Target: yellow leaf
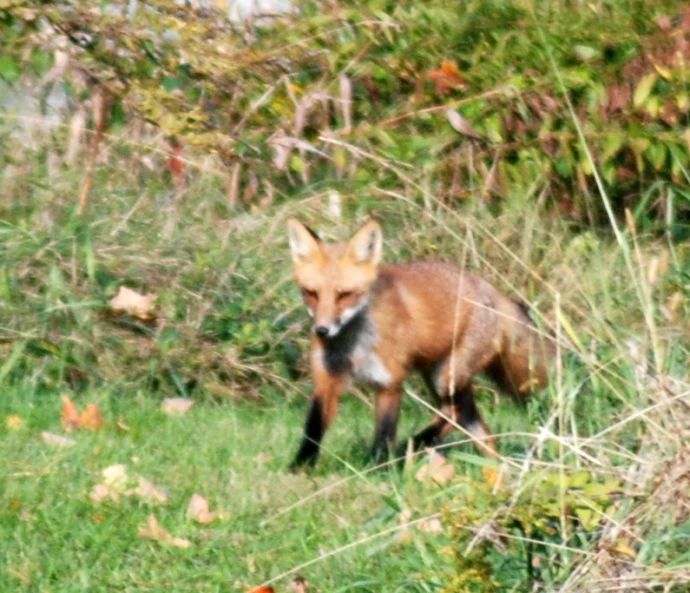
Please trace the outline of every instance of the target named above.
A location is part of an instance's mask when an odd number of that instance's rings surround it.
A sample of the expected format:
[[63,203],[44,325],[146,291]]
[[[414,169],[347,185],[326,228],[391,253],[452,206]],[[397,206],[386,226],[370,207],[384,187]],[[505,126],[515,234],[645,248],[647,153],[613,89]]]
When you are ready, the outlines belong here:
[[643,77],[638,84],[633,95],[633,103],[634,107],[638,108],[643,105],[649,96],[655,83],[658,79],[659,74],[652,72]]
[[499,490],[503,488],[502,477],[501,472],[497,468],[493,467],[482,467],[481,470],[484,480],[487,485],[493,489]]
[[666,67],[660,64],[656,63],[655,62],[654,67],[656,70],[663,78],[667,80],[671,80],[672,78],[672,72]]
[[637,559],[637,553],[625,540],[620,540],[614,545],[613,549],[618,553],[629,557],[632,559]]
[[16,415],[9,415],[6,420],[6,425],[8,430],[18,430],[24,427],[24,421],[20,416]]

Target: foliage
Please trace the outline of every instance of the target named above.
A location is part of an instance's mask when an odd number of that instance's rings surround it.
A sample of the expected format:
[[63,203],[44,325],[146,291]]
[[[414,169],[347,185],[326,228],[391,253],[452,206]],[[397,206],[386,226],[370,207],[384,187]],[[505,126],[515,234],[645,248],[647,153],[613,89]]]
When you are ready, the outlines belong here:
[[0,76],[15,83],[29,61],[36,73],[46,72],[47,50],[56,45],[69,81],[79,71],[90,87],[107,91],[112,125],[134,116],[156,124],[173,142],[199,154],[215,153],[226,171],[228,200],[264,203],[324,184],[350,195],[383,189],[421,198],[426,192],[452,204],[477,195],[492,203],[508,202],[507,187],[520,187],[523,198],[510,197],[520,207],[545,201],[564,214],[599,224],[603,221],[603,208],[595,194],[595,167],[617,208],[630,207],[641,222],[657,220],[676,232],[690,210],[687,180],[690,41],[690,12],[683,2],[598,1],[587,5],[509,0],[442,2],[301,3],[296,13],[239,26],[212,8],[158,0],[129,13],[128,2],[42,2],[19,0],[3,4]]
[[597,479],[588,471],[568,471],[542,474],[535,472],[517,489],[465,479],[460,493],[446,508],[446,520],[452,540],[451,548],[455,566],[454,574],[448,577],[447,593],[476,591],[531,590],[535,587],[563,585],[572,572],[572,558],[580,553],[587,553],[602,537],[602,525],[613,518],[623,492],[622,483],[617,478]]

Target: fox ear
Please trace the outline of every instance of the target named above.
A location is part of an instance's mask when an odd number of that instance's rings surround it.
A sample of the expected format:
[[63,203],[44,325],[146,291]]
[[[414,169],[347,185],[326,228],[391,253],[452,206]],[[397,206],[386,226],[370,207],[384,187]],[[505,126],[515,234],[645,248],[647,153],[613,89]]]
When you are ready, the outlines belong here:
[[381,227],[378,222],[371,220],[359,229],[349,243],[347,249],[347,255],[357,263],[363,264],[364,263],[375,266],[380,263],[382,256],[382,243],[383,239]]
[[319,245],[321,241],[317,234],[308,227],[294,218],[288,219],[288,235],[290,248],[293,260],[296,263],[311,259],[320,251]]

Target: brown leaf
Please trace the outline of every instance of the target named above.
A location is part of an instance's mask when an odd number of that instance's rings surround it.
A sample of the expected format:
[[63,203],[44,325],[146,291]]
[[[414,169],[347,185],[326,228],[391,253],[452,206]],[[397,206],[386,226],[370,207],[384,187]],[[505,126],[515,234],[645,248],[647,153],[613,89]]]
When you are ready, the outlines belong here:
[[63,404],[63,408],[61,414],[61,423],[65,430],[69,431],[80,427],[80,415],[76,407],[69,397],[63,394],[61,397]]
[[96,484],[93,489],[89,496],[90,500],[95,503],[99,504],[107,500],[111,500],[116,503],[119,502],[120,494],[116,491],[109,488],[104,484]]
[[453,109],[448,108],[445,112],[447,118],[453,129],[459,133],[475,139],[482,139],[482,137],[473,127],[467,119],[463,117],[460,113]]
[[432,481],[440,485],[447,483],[452,478],[454,471],[454,467],[449,463],[445,457],[438,453],[433,449],[427,447],[427,463],[418,470],[415,476],[418,481]]
[[187,510],[187,517],[199,523],[204,524],[210,523],[218,518],[218,512],[209,512],[209,506],[208,501],[198,494],[195,493],[191,498]]
[[182,548],[187,548],[191,546],[191,541],[181,538],[174,537],[157,522],[156,516],[152,514],[148,517],[146,525],[140,526],[138,530],[138,535],[140,538],[151,539],[160,543],[167,544]]
[[447,94],[456,89],[462,89],[466,87],[466,81],[460,74],[456,63],[447,60],[442,62],[441,68],[430,72],[429,79],[435,83],[436,91],[441,94]]
[[137,475],[138,483],[137,488],[127,491],[126,495],[134,495],[140,498],[144,502],[150,504],[167,504],[169,497],[165,491],[157,487],[151,482],[145,478]]
[[112,310],[125,313],[141,319],[152,319],[152,312],[154,295],[142,295],[124,286],[121,286],[118,293],[114,298],[110,300],[109,304]]
[[178,192],[184,191],[185,185],[185,178],[184,161],[182,157],[182,145],[176,140],[169,142],[168,155],[166,165],[168,170],[171,174],[174,183]]
[[170,415],[185,415],[194,404],[194,400],[179,397],[177,398],[165,398],[161,405],[161,411]]
[[89,404],[81,414],[80,419],[81,428],[85,428],[91,430],[98,430],[103,427],[104,420],[101,412],[99,408],[96,404]]
[[99,408],[96,404],[89,404],[81,414],[75,405],[67,395],[62,395],[63,407],[61,414],[61,422],[66,431],[85,428],[91,430],[99,430],[103,425],[104,420],[101,412]]
[[432,518],[419,521],[416,525],[419,530],[423,532],[434,533],[439,533],[443,532],[443,527],[440,519],[436,518]]

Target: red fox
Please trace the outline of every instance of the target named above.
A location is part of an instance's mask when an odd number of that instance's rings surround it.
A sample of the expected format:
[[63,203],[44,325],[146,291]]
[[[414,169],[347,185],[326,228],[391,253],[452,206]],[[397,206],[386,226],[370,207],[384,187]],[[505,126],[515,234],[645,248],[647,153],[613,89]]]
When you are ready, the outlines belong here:
[[289,243],[297,281],[313,323],[311,365],[314,385],[301,444],[291,468],[315,465],[321,441],[336,413],[339,397],[354,379],[374,386],[377,391],[375,411],[376,423],[372,454],[378,459],[387,457],[395,441],[403,380],[413,370],[418,370],[441,404],[441,414],[413,438],[414,447],[430,445],[444,437],[456,422],[465,429],[479,449],[495,457],[497,444],[475,405],[471,381],[475,374],[484,373],[504,392],[520,400],[548,383],[548,363],[554,355],[553,344],[542,339],[523,306],[507,297],[482,278],[445,263],[426,262],[378,266],[382,258],[382,229],[376,221],[367,222],[348,243],[323,243],[314,231],[295,219],[288,220]]

